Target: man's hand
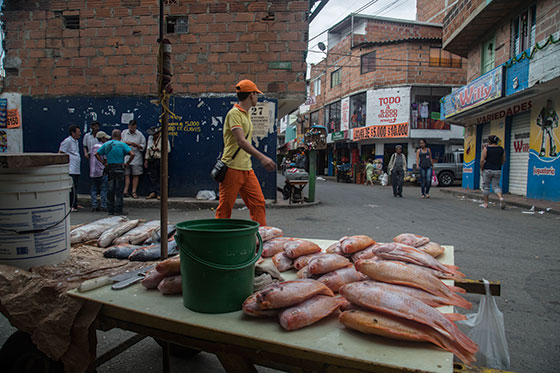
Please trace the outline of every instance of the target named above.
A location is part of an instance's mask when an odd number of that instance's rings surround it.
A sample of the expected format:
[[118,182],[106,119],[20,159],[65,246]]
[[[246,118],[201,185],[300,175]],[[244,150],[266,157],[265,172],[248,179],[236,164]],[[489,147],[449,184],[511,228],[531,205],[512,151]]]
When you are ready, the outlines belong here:
[[268,157],[263,155],[261,159],[260,157],[260,161],[263,167],[268,171],[274,171],[276,168],[276,164],[272,159]]

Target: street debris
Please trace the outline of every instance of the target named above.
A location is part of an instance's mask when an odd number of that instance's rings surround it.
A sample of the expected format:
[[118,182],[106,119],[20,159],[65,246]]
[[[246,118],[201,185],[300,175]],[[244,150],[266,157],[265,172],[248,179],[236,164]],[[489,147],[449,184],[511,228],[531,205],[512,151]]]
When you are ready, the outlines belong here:
[[324,178],[319,176],[320,177],[315,178],[317,179],[315,180],[322,181],[326,182],[327,180]]
[[216,198],[216,194],[214,191],[206,190],[202,190],[197,193],[196,198],[198,200],[215,200]]

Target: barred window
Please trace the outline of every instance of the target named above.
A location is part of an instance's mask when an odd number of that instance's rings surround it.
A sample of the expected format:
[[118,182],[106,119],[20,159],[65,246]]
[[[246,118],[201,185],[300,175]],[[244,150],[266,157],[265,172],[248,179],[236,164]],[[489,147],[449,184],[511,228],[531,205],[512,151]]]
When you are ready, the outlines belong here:
[[339,68],[339,69],[331,73],[331,88],[332,88],[340,84],[341,84],[341,68]]
[[376,52],[374,51],[367,54],[361,56],[361,74],[364,74],[373,71],[375,71],[376,67]]

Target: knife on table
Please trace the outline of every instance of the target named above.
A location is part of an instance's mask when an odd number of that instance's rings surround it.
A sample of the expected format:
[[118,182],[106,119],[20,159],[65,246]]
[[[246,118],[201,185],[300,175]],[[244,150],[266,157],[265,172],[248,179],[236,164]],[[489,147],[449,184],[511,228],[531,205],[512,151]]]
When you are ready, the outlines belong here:
[[107,276],[104,276],[84,281],[78,288],[78,292],[86,292],[109,284],[113,284],[112,287],[113,290],[118,290],[123,289],[133,284],[142,280],[145,276],[147,272],[153,269],[155,265],[144,267],[139,269],[122,273],[111,277]]

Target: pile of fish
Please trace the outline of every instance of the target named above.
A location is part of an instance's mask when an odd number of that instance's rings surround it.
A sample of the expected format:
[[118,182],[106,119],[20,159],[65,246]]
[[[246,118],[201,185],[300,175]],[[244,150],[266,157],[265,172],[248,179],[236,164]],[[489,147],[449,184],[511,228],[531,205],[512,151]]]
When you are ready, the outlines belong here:
[[[312,324],[301,320],[318,320],[340,308],[339,320],[347,327],[368,334],[375,334],[396,339],[430,342],[453,353],[466,364],[474,362],[478,347],[456,327],[453,321],[465,319],[463,315],[453,313],[445,314],[433,307],[449,305],[470,309],[473,305],[457,293],[465,293],[463,289],[443,283],[440,279],[459,279],[465,277],[456,266],[444,265],[434,258],[444,253],[444,248],[427,237],[408,233],[403,233],[393,238],[393,243],[379,243],[367,235],[344,237],[323,251],[313,242],[293,238],[279,237],[266,241],[263,248],[263,257],[271,257],[279,272],[295,268],[300,281],[310,281],[314,284],[320,283],[334,293],[340,293],[341,297],[331,297],[329,305],[319,306],[318,302],[302,303],[299,293],[294,292],[293,304],[301,308],[291,309],[283,303],[270,307],[262,300],[268,297],[267,293],[292,282],[282,283],[254,294],[245,301],[243,312],[253,316],[266,316],[279,315],[281,324],[286,330],[293,330]],[[321,297],[328,298],[324,292]]]
[[[160,220],[154,220],[141,224],[141,219],[129,220],[125,217],[115,216],[98,220],[88,224],[76,228],[71,231],[71,243],[81,243],[96,240],[97,246],[107,248],[104,253],[104,257],[108,258],[125,259],[133,261],[152,261],[160,259],[160,253],[161,249]],[[172,256],[178,254],[177,246],[173,237],[175,233],[175,226],[169,225],[167,229],[168,233],[168,255]]]
[[182,294],[182,280],[180,268],[180,261],[179,257],[173,257],[165,260],[157,264],[154,270],[149,273],[142,281],[143,286],[148,289],[158,289],[162,295],[171,295]]
[[244,313],[254,317],[278,317],[281,326],[286,330],[296,330],[310,325],[328,316],[338,310],[345,302],[341,297],[335,297],[332,291],[322,283],[312,279],[300,279],[298,280],[288,281],[272,284],[264,289],[253,294],[246,299],[242,307]]

